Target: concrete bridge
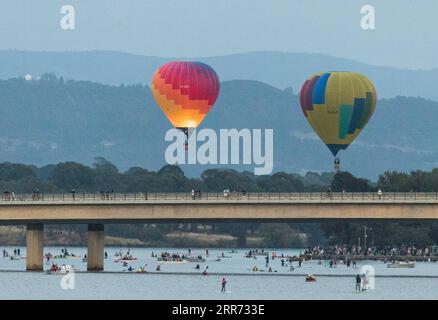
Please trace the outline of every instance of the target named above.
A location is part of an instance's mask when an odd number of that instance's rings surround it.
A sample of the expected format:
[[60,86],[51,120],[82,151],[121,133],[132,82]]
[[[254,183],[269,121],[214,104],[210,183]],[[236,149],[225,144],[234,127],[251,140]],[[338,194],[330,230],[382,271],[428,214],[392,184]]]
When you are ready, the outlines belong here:
[[162,193],[116,194],[111,193],[83,194],[74,193],[70,194],[44,194],[18,195],[4,194],[0,201],[0,224],[20,224],[27,225],[27,270],[43,270],[43,246],[44,224],[66,223],[88,224],[88,239],[87,270],[103,270],[104,252],[104,224],[115,223],[138,223],[200,221],[298,221],[357,220],[425,220],[438,219],[438,193],[340,193],[233,193],[226,195],[222,193],[207,193],[194,198],[190,193]]

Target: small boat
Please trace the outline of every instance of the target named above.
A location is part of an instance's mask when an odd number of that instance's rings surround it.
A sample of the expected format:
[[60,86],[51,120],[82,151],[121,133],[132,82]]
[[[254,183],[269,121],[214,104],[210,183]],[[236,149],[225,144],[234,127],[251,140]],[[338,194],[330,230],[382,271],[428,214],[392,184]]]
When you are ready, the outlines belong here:
[[74,272],[79,271],[79,268],[76,267],[72,265],[62,265],[61,267],[53,268],[46,270],[46,274],[66,274],[70,272]]
[[161,263],[162,264],[177,264],[186,263],[189,261],[185,260],[159,260],[157,261]]
[[50,256],[51,259],[82,259],[82,257],[81,256],[71,255],[56,255],[54,256]]
[[133,272],[137,273],[146,273],[147,271],[142,269],[138,269]]
[[126,262],[131,262],[137,260],[137,258],[136,257],[128,256],[124,256],[123,258],[119,259],[115,259],[114,262],[123,262],[121,263]]
[[258,251],[252,250],[248,252],[247,255],[252,256],[269,256],[269,252],[267,251]]
[[386,266],[389,268],[414,268],[415,266],[415,262],[411,262],[407,261],[405,262],[401,261],[397,261],[392,263],[391,263]]
[[316,277],[310,274],[308,274],[305,279],[305,282],[316,282]]
[[132,258],[134,259],[118,259],[114,260],[114,262],[119,263],[119,262],[122,263],[126,263],[124,262],[129,263],[137,260],[137,258]]
[[[186,258],[187,257],[176,254],[170,254],[166,253],[159,256],[158,255],[157,260],[158,262],[169,263],[178,263],[187,262]],[[199,261],[194,261],[197,262],[201,262]]]
[[188,262],[194,262],[196,263],[205,262],[205,259],[201,257],[187,257],[186,260]]

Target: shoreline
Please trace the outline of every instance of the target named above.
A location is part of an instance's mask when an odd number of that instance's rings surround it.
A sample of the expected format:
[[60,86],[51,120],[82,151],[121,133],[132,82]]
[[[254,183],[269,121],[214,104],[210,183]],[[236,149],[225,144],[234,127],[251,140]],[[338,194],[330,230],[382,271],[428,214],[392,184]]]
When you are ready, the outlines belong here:
[[[351,261],[375,261],[390,262],[394,260],[397,261],[423,262],[438,262],[438,256],[403,256],[395,255],[397,256],[385,255],[369,255],[371,256],[358,255],[302,255],[305,261],[312,260],[323,260],[325,261],[335,259],[338,261],[344,261],[347,259]],[[275,259],[288,259],[288,257],[275,256]],[[292,261],[299,261],[300,257],[292,257]]]

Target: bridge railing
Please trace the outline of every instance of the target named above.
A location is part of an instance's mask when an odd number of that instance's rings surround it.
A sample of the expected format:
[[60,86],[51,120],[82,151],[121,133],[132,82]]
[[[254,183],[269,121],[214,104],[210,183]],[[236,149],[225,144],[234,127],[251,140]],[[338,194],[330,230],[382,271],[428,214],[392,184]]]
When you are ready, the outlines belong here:
[[218,200],[275,201],[361,201],[438,201],[438,192],[383,192],[380,194],[376,192],[330,192],[273,192],[269,193],[233,192],[226,194],[222,192],[214,192],[202,193],[194,195],[190,192],[182,193],[166,193],[162,192],[156,193],[147,192],[139,193],[82,193],[78,192],[74,193],[52,193],[14,194],[5,192],[1,195],[0,200],[3,203],[12,201],[29,202],[35,202],[50,201],[55,202],[88,201],[102,202],[115,201],[159,201],[172,200],[176,201],[199,200],[206,200],[213,201]]

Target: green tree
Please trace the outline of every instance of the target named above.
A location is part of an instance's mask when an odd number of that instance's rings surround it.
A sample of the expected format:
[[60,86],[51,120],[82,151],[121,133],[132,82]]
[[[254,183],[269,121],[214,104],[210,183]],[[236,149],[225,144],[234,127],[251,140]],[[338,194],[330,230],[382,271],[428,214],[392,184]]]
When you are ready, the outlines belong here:
[[340,172],[336,173],[332,182],[331,187],[332,191],[337,192],[341,192],[345,190],[347,192],[370,192],[374,190],[370,185],[368,181],[364,179],[354,177],[351,173],[347,172]]
[[65,162],[57,165],[53,170],[49,180],[53,182],[60,190],[66,192],[70,192],[73,187],[77,191],[82,191],[87,192],[93,191],[94,193],[95,188],[94,173],[92,169],[88,167],[78,163],[72,162]]

